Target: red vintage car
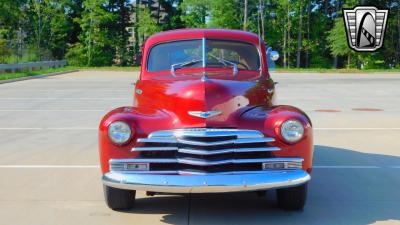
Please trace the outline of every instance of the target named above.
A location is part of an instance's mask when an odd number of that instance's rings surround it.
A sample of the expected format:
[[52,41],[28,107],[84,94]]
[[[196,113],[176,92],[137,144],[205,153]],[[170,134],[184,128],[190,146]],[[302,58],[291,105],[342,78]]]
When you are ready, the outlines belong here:
[[307,186],[312,168],[313,140],[311,121],[303,111],[291,106],[275,104],[275,85],[268,72],[268,63],[271,59],[277,59],[276,51],[267,53],[264,42],[255,34],[236,30],[210,29],[184,29],[158,33],[148,38],[144,45],[140,77],[135,85],[133,105],[118,108],[108,113],[100,123],[99,138],[99,149],[105,196],[108,206],[115,210],[126,210],[134,206],[136,190],[145,191],[150,195],[161,193],[216,193],[252,191],[262,193],[267,190],[276,189],[279,206],[287,210],[298,210],[303,208],[306,200]]

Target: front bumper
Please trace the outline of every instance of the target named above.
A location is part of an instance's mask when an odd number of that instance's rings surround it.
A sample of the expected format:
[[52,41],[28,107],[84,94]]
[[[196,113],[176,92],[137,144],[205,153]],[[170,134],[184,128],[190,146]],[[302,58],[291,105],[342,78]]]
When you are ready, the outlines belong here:
[[229,192],[256,191],[283,188],[301,185],[311,179],[310,175],[303,170],[298,169],[296,170],[275,170],[267,171],[245,172],[234,174],[218,174],[196,175],[165,175],[143,174],[139,174],[119,172],[110,172],[103,175],[103,184],[112,187],[122,189],[169,193],[218,193]]

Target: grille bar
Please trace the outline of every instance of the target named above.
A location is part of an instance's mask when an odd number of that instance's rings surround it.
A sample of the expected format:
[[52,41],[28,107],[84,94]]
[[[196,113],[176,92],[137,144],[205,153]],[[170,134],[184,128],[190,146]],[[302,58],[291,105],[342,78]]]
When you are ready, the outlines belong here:
[[218,150],[214,150],[192,149],[187,148],[169,147],[135,147],[130,151],[176,151],[180,153],[184,153],[198,155],[214,155],[218,154],[235,153],[257,152],[275,151],[279,151],[281,149],[278,147],[270,147],[248,148],[230,148]]
[[137,142],[142,143],[177,143],[178,141],[174,138],[139,138],[137,141]]
[[177,158],[173,159],[157,158],[134,158],[132,159],[111,159],[109,163],[111,164],[120,163],[177,163],[191,165],[203,166],[207,166],[227,164],[231,164],[252,163],[277,162],[285,162],[299,163],[303,162],[303,158],[267,158],[245,159],[234,159],[220,160],[212,161],[193,159]]
[[277,151],[281,149],[277,147],[261,147],[259,148],[235,148],[231,149],[213,150],[206,150],[188,149],[184,148],[180,149],[178,149],[178,152],[183,153],[199,155],[213,155],[217,154],[236,153],[255,152],[275,151]]
[[217,137],[230,136],[234,135],[238,138],[261,138],[265,136],[260,132],[255,130],[248,130],[228,129],[224,129],[202,128],[190,128],[188,129],[180,129],[172,130],[158,131],[154,132],[149,135],[149,138],[171,137],[173,138],[182,136],[201,137]]
[[178,147],[135,147],[130,151],[174,151],[178,150]]
[[210,142],[196,141],[180,139],[164,138],[141,138],[136,141],[139,143],[178,143],[191,145],[202,146],[210,146],[221,145],[236,144],[257,143],[269,142],[273,142],[276,140],[273,138],[249,138],[237,139],[222,141]]
[[224,141],[211,142],[207,142],[195,141],[178,139],[178,142],[184,144],[199,146],[212,146],[221,145],[236,144],[253,143],[268,142],[272,142],[275,140],[272,138],[249,138],[245,139],[240,139]]

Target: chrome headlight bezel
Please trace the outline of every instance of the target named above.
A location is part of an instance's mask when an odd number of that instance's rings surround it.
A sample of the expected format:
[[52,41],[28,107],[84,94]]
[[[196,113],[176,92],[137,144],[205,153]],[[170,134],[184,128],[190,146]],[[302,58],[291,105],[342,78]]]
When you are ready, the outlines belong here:
[[280,132],[282,139],[286,142],[291,144],[299,142],[304,136],[305,129],[303,123],[300,121],[296,119],[288,119],[281,124],[280,128]]
[[109,138],[111,141],[113,143],[117,145],[122,145],[126,143],[131,139],[132,135],[132,130],[130,126],[126,122],[122,121],[113,121],[108,127],[107,133]]

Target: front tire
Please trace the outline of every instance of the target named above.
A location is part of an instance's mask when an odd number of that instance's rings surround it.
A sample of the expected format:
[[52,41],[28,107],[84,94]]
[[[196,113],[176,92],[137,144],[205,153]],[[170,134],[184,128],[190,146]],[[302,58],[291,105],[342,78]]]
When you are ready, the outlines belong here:
[[281,189],[278,189],[277,192],[278,205],[283,209],[292,211],[297,210],[302,210],[306,202],[307,194],[307,183],[304,184],[299,186]]
[[135,200],[136,191],[134,190],[127,190],[119,189],[103,185],[103,189],[106,203],[107,203],[108,207],[114,210],[120,211],[121,210],[128,210],[132,208],[133,208]]

